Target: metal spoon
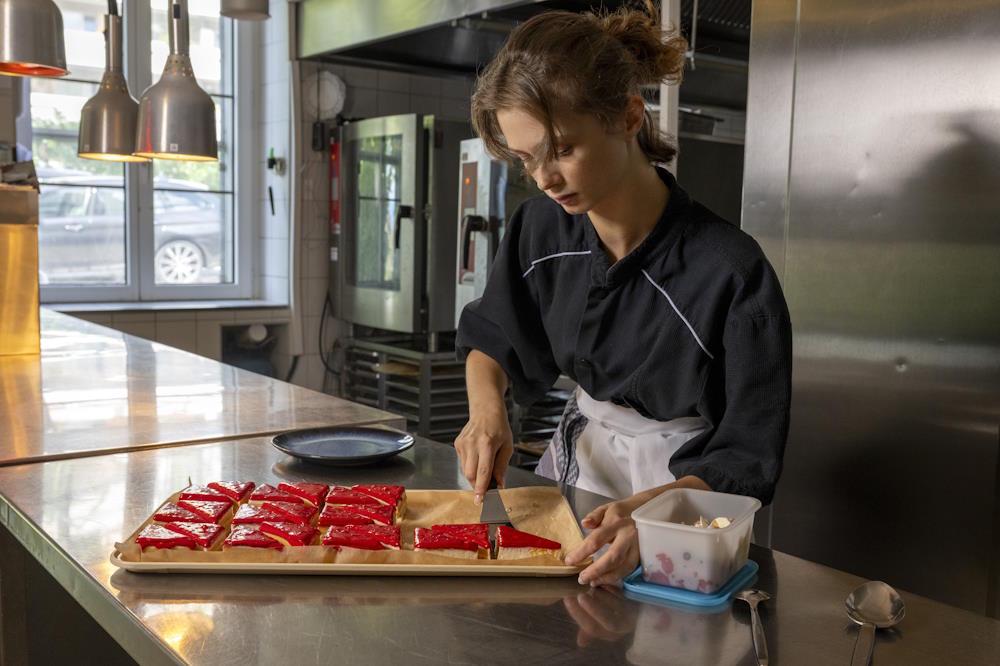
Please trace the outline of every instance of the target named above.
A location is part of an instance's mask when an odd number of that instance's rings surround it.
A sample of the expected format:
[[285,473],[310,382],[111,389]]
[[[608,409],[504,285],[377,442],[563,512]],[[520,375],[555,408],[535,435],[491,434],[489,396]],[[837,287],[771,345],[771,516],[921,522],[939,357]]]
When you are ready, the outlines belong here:
[[768,666],[768,654],[764,630],[758,613],[757,606],[760,601],[764,601],[771,598],[769,594],[763,591],[754,589],[745,589],[733,595],[737,598],[746,601],[750,606],[752,625],[752,634],[756,657],[759,666]]
[[872,655],[876,628],[890,628],[903,619],[905,612],[903,600],[892,587],[882,581],[870,581],[856,588],[847,598],[845,602],[847,613],[850,619],[861,626],[856,643],[852,660],[852,666],[868,666]]

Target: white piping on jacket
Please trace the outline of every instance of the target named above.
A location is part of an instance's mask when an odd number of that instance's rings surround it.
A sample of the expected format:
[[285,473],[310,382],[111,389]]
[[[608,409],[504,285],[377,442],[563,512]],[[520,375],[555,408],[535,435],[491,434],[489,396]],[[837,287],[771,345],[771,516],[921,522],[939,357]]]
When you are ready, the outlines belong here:
[[682,321],[691,333],[697,343],[701,348],[710,358],[714,360],[714,356],[710,353],[697,334],[694,329],[677,307],[667,292],[658,284],[654,281],[645,269],[642,269],[642,273],[649,282],[665,297],[672,308]]
[[522,277],[525,278],[533,271],[537,264],[552,259],[564,256],[587,255],[593,253],[589,250],[587,251],[576,251],[562,252],[549,255],[533,260],[529,268],[523,273]]

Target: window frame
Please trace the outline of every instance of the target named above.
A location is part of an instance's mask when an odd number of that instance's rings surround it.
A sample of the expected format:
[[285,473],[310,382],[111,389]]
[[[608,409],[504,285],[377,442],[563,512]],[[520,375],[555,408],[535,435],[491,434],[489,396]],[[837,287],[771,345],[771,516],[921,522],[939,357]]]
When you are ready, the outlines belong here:
[[[253,101],[258,75],[252,66],[255,45],[259,40],[259,32],[246,22],[232,20],[233,87],[231,99],[233,112],[232,204],[233,208],[233,283],[175,285],[157,284],[154,275],[153,218],[153,165],[148,163],[126,163],[125,168],[125,207],[124,231],[126,258],[125,283],[120,285],[40,285],[41,303],[212,301],[252,299],[256,296],[255,281],[252,271],[256,225],[252,197],[254,170],[260,148],[253,142],[256,111]],[[151,3],[158,0],[135,0],[120,5],[123,10],[125,76],[131,93],[137,98],[160,76],[151,72]],[[228,96],[213,94],[213,100]],[[247,100],[239,102],[242,92]]]

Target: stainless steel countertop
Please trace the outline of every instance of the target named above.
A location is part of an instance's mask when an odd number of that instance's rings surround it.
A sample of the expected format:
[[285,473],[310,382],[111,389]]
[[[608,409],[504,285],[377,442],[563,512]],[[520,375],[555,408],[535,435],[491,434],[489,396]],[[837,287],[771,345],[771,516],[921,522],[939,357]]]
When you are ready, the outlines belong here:
[[[260,482],[295,479],[335,482],[397,482],[412,488],[466,488],[451,447],[420,439],[412,450],[377,467],[342,470],[304,465],[271,448],[268,437],[4,467],[0,471],[0,520],[101,625],[141,663],[244,664],[261,663],[436,664],[440,663],[595,664],[754,664],[748,611],[742,602],[720,613],[708,614],[631,601],[616,591],[584,589],[573,579],[512,579],[274,576],[140,575],[118,570],[107,560],[115,542],[132,532],[166,496],[193,480],[250,479]],[[754,545],[750,555],[761,567],[757,586],[775,596],[761,607],[773,664],[848,664],[856,635],[844,612],[843,599],[863,579]],[[875,664],[994,664],[1000,662],[1000,622],[903,592],[907,617],[895,632],[880,632],[875,649]],[[571,489],[566,493],[579,517],[603,500],[598,496]],[[539,484],[545,481],[521,470],[510,470],[509,486]]]
[[380,423],[405,429],[403,417],[280,381],[45,309],[41,313],[41,355],[0,356],[0,465],[98,454],[139,448],[271,434],[286,430],[324,425],[354,425]]

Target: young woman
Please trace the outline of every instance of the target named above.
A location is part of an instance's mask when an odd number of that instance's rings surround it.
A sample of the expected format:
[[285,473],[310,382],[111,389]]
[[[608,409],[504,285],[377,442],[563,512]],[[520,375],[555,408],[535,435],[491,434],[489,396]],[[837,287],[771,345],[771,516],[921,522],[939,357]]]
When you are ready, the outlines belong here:
[[592,530],[581,546],[565,556],[568,563],[580,562],[610,542],[608,551],[580,574],[580,583],[606,584],[631,572],[638,564],[638,541],[631,511],[670,487],[688,487],[751,495],[769,503],[781,470],[790,403],[791,331],[787,309],[777,278],[755,240],[690,199],[663,165],[672,161],[677,149],[653,127],[639,91],[642,85],[680,81],[686,45],[678,34],[663,35],[656,10],[648,2],[646,12],[627,9],[605,16],[556,12],[541,14],[519,26],[479,79],[471,102],[474,126],[491,154],[520,161],[546,196],[527,201],[511,216],[483,297],[463,310],[456,344],[465,358],[471,417],[454,445],[479,502],[493,476],[501,485],[513,447],[503,395],[510,381],[516,401],[527,404],[539,399],[563,372],[579,384],[537,471],[551,478],[618,499],[586,516],[582,525]]

